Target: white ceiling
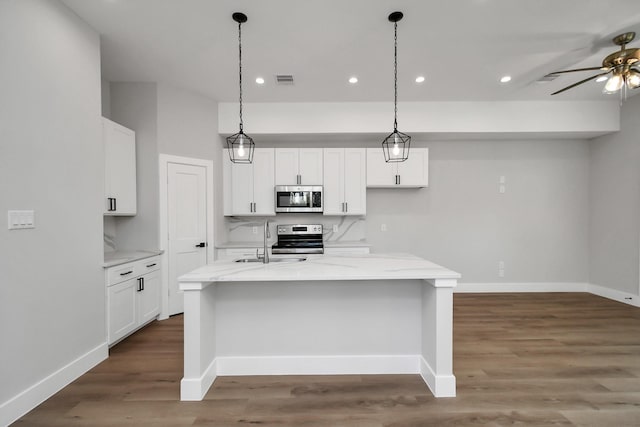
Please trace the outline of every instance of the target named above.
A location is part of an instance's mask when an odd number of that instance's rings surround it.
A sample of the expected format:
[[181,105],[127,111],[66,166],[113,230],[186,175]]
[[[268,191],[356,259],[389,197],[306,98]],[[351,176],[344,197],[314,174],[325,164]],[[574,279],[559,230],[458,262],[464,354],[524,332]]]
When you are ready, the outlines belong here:
[[[219,101],[236,101],[238,96],[237,24],[230,18],[233,12],[240,11],[248,15],[248,22],[242,26],[244,102],[336,102],[393,100],[393,24],[386,19],[389,13],[399,9],[406,16],[399,23],[399,101],[469,101],[609,99],[601,91],[603,83],[590,82],[554,97],[549,93],[589,76],[590,72],[570,74],[548,83],[536,83],[537,79],[550,71],[587,66],[599,66],[603,57],[618,49],[609,40],[622,31],[633,30],[639,34],[629,47],[640,47],[640,0],[634,0],[228,0],[62,0],[102,35],[103,76],[110,81],[153,81],[170,84],[207,95]],[[275,85],[275,74],[294,74],[296,84],[288,86]],[[508,85],[497,80],[506,73],[514,77]],[[266,83],[259,87],[254,81],[257,76],[265,77]],[[360,78],[357,85],[346,82],[352,74]],[[424,83],[416,84],[414,80],[419,74],[427,77]]]

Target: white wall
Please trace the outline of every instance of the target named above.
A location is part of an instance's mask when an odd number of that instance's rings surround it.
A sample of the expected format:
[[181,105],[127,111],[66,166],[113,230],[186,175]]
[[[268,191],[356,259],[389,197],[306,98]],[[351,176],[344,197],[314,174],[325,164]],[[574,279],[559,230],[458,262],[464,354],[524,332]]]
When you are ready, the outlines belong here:
[[214,218],[215,240],[220,239],[219,235],[226,236],[226,230],[223,223],[222,186],[221,138],[218,134],[218,102],[210,98],[165,84],[158,84],[158,153],[202,159],[212,160],[214,164]]
[[159,217],[158,212],[159,200],[158,177],[158,114],[157,85],[153,83],[119,83],[111,82],[111,115],[112,120],[135,131],[136,135],[137,201],[137,215],[132,217],[116,217],[116,244],[118,250],[134,250],[155,249],[159,248]]
[[[311,222],[325,224],[325,241],[357,241],[365,239],[373,252],[410,252],[443,265],[461,273],[465,283],[495,282],[587,282],[589,273],[588,205],[589,149],[588,142],[583,140],[472,140],[468,141],[412,141],[413,146],[429,146],[429,187],[422,189],[367,189],[367,217],[326,217],[315,214],[298,215],[279,214],[269,219],[271,223]],[[262,241],[262,234],[252,235],[252,227],[260,224],[265,218],[225,218],[231,242]],[[290,146],[323,146],[336,145],[373,147],[375,143],[307,141],[278,144]],[[506,177],[506,192],[502,195],[498,191],[499,176]],[[498,277],[498,261],[505,262],[505,277]],[[331,231],[332,224],[338,224],[340,232],[335,235]],[[262,147],[277,144],[256,140]],[[386,224],[388,232],[381,232],[381,224]]]
[[217,131],[218,125],[217,102],[207,97],[165,84],[147,83],[125,83],[111,82],[110,87],[110,112],[113,120],[136,131],[137,179],[138,211],[135,217],[118,217],[105,219],[105,230],[113,233],[113,239],[118,250],[134,250],[155,249],[159,248],[159,186],[158,161],[160,153],[210,160],[214,160],[214,186],[216,231],[221,228],[222,216],[222,201],[221,142]]
[[[102,253],[103,154],[101,139],[100,65],[99,36],[72,12],[56,1],[0,1],[0,153],[0,215],[3,224],[0,228],[0,370],[0,426],[10,422],[16,411],[29,406],[18,395],[96,348],[104,346],[102,355],[106,357],[105,305]],[[36,229],[8,231],[6,214],[9,209],[35,209]]]
[[640,137],[640,121],[640,96],[635,96],[624,102],[621,111],[621,132],[591,140],[590,185],[590,283],[636,295],[639,293],[640,219]]
[[[586,282],[588,278],[588,146],[586,141],[513,140],[509,141],[449,141],[429,142],[429,187],[424,189],[370,189],[367,193],[367,239],[375,251],[410,252],[462,273],[462,282]],[[498,193],[500,175],[506,177],[506,193]],[[505,262],[505,277],[498,277],[498,261]],[[387,225],[388,232],[380,232],[382,223]]]

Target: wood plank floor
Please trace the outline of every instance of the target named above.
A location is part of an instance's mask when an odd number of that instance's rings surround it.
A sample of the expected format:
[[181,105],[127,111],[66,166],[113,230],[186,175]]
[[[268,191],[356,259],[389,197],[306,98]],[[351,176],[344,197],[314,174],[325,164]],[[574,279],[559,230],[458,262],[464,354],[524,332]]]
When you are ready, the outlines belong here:
[[640,426],[640,309],[583,293],[548,293],[544,294],[456,294],[454,298],[454,370],[458,383],[458,397],[434,399],[418,375],[287,376],[219,377],[202,402],[179,402],[179,383],[182,373],[182,317],[178,316],[162,322],[155,322],[113,348],[109,359],[99,365],[19,420],[15,425],[34,426],[239,426],[250,425],[273,426],[480,426],[527,425]]

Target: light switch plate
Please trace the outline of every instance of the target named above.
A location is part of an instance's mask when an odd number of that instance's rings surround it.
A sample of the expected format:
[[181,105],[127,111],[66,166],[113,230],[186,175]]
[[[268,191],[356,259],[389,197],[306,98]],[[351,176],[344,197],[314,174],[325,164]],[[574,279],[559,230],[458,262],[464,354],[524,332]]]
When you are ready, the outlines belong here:
[[30,229],[35,228],[35,214],[33,210],[8,210],[8,229],[12,230],[15,229]]

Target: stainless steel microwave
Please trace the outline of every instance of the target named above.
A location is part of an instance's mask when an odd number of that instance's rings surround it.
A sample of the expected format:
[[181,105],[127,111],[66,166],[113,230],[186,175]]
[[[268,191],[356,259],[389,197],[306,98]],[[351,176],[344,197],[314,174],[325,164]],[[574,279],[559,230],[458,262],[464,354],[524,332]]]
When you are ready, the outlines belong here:
[[323,201],[322,186],[297,186],[290,185],[286,186],[275,186],[275,212],[323,212]]

